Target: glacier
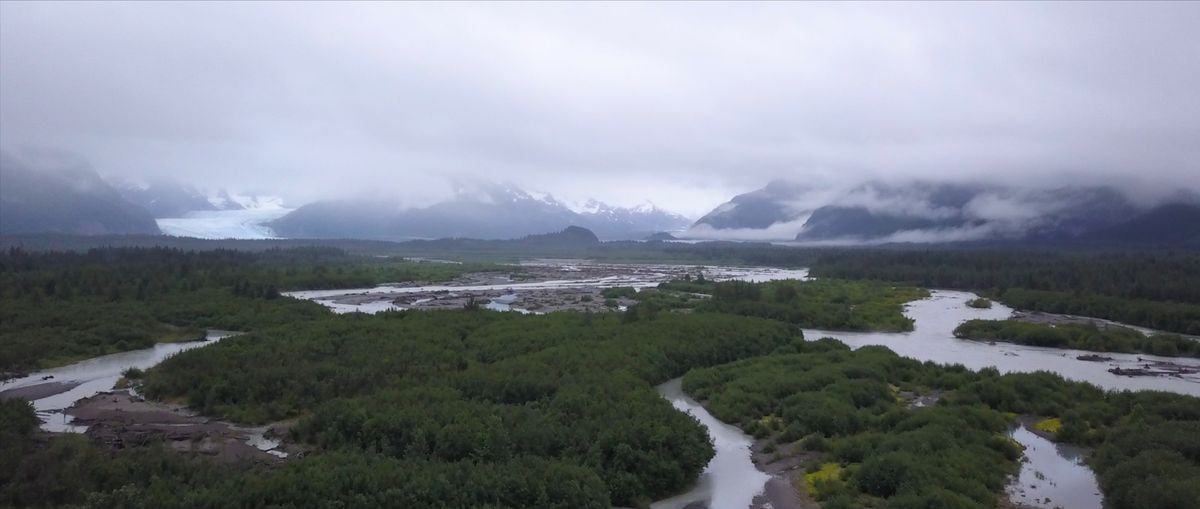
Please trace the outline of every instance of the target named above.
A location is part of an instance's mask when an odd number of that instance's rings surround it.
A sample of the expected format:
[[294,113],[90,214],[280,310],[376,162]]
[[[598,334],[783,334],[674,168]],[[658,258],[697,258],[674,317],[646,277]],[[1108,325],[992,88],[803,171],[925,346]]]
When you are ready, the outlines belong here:
[[159,229],[167,235],[208,239],[262,239],[279,238],[266,223],[285,215],[295,209],[279,207],[269,207],[234,210],[216,210],[192,211],[179,218],[156,218]]

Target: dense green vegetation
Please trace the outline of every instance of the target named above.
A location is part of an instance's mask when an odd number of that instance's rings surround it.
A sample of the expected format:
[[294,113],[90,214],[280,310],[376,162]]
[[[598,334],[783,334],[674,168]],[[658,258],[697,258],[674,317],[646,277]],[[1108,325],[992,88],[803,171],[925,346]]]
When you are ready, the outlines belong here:
[[452,462],[427,459],[401,459],[370,452],[332,451],[271,468],[258,465],[219,465],[203,458],[178,454],[156,444],[112,451],[93,444],[84,436],[71,434],[56,436],[43,445],[34,435],[37,421],[31,406],[22,400],[0,401],[0,507],[175,508],[278,507],[386,507],[599,508],[608,508],[603,486],[592,471],[565,462],[527,456],[499,462],[486,462],[473,459]]
[[458,239],[418,240],[402,242],[344,239],[225,239],[217,240],[144,235],[100,236],[76,236],[49,234],[0,236],[0,249],[19,247],[29,250],[67,250],[84,251],[95,248],[120,247],[156,247],[163,246],[192,251],[223,249],[253,252],[301,247],[336,248],[356,255],[421,257],[467,261],[478,261],[507,263],[530,258],[582,258],[620,262],[665,262],[689,264],[737,265],[762,265],[788,267],[808,266],[820,251],[758,243],[734,242],[707,242],[696,244],[669,242],[611,241],[599,243],[559,242],[554,239],[536,239],[494,240]]
[[1090,385],[1068,381],[1048,373],[982,376],[946,399],[953,404],[983,404],[1009,412],[1060,417],[1061,425],[1057,440],[1094,448],[1088,463],[1096,471],[1107,509],[1200,509],[1200,398],[1153,391],[1123,392],[1104,392]]
[[329,449],[347,448],[409,459],[504,461],[523,456],[564,459],[593,470],[607,488],[606,497],[619,504],[665,495],[685,486],[703,468],[712,453],[705,433],[694,420],[674,410],[652,390],[652,385],[682,374],[689,369],[770,352],[796,339],[795,332],[776,322],[717,315],[691,317],[665,314],[653,319],[630,321],[620,316],[566,313],[530,316],[468,311],[387,313],[375,316],[351,316],[258,332],[173,357],[147,373],[144,390],[153,397],[184,397],[195,409],[248,423],[308,415],[294,430],[295,438]]
[[912,331],[912,321],[903,315],[903,305],[910,301],[928,297],[928,291],[919,288],[894,286],[870,282],[823,279],[808,281],[792,280],[752,283],[738,281],[720,282],[680,279],[658,285],[660,290],[708,294],[712,298],[696,301],[695,310],[702,312],[715,312],[774,319],[810,328],[856,331],[876,330],[881,331]]
[[1036,346],[1105,352],[1142,353],[1164,356],[1200,357],[1200,341],[1189,340],[1175,334],[1155,334],[1148,336],[1134,329],[1114,326],[1101,329],[1092,324],[1060,324],[1054,326],[1011,320],[970,320],[958,326],[954,332],[956,337],[978,340],[987,340],[1008,342]]
[[[633,320],[619,314],[558,313],[538,316],[471,310],[431,312],[394,312],[375,315],[326,315],[320,319],[265,328],[177,355],[143,374],[143,390],[152,397],[181,398],[201,412],[253,423],[300,416],[291,438],[310,445],[314,452],[279,469],[259,468],[216,473],[145,451],[114,453],[114,460],[97,460],[93,455],[107,455],[78,444],[50,445],[51,452],[27,453],[20,470],[31,472],[23,482],[41,485],[51,482],[39,471],[49,461],[102,463],[75,479],[61,479],[56,500],[67,503],[143,496],[146,506],[237,505],[252,499],[255,506],[330,501],[353,505],[388,506],[602,507],[643,502],[674,493],[691,483],[713,454],[706,431],[692,418],[675,410],[653,390],[653,385],[695,368],[763,354],[801,342],[799,332],[776,321],[712,314],[691,316],[667,314]],[[147,460],[188,471],[168,478],[138,479],[122,472],[145,472]],[[207,485],[239,487],[227,496]],[[39,495],[20,504],[48,500]]]
[[1004,436],[1010,421],[1001,412],[987,407],[958,405],[911,409],[896,396],[897,390],[922,391],[955,389],[968,383],[977,376],[966,370],[940,367],[902,358],[881,347],[868,347],[852,352],[834,339],[805,344],[800,353],[752,359],[690,372],[684,379],[684,389],[696,398],[707,401],[706,406],[717,418],[737,424],[757,437],[769,437],[781,444],[799,442],[801,449],[814,456],[810,469],[831,461],[845,466],[841,478],[826,480],[816,489],[826,508],[872,507],[905,508],[994,508],[1008,475],[1015,472],[1020,452]]
[[53,252],[33,253],[13,248],[0,254],[0,345],[0,372],[19,371],[62,364],[99,355],[149,347],[157,342],[194,339],[203,334],[201,328],[242,330],[317,318],[328,313],[318,304],[278,298],[280,290],[364,286],[395,281],[451,279],[467,271],[497,269],[489,265],[463,265],[355,257],[327,248],[302,248],[251,253],[231,251],[186,252],[163,248],[141,249],[94,249],[86,252]]
[[[1005,435],[1014,414],[1062,416],[1058,440],[1096,447],[1091,463],[1098,473],[1109,509],[1200,508],[1200,399],[1163,392],[1106,393],[1091,385],[1068,381],[1049,373],[1000,375],[994,368],[973,372],[958,366],[945,367],[902,358],[881,347],[865,347],[852,352],[835,340],[826,339],[797,346],[798,353],[755,358],[690,372],[684,379],[684,389],[705,404],[715,416],[780,445],[795,444],[812,472],[821,471],[814,494],[827,508],[995,508],[1007,475],[1015,470],[1019,451]],[[928,394],[942,391],[938,405],[912,408],[897,394]]]
[[1098,317],[1179,333],[1200,334],[1200,253],[1146,252],[1087,254],[1067,254],[1047,252],[925,250],[919,251],[860,250],[819,256],[809,271],[815,276],[889,281],[931,288],[955,288],[981,291],[1015,308]]

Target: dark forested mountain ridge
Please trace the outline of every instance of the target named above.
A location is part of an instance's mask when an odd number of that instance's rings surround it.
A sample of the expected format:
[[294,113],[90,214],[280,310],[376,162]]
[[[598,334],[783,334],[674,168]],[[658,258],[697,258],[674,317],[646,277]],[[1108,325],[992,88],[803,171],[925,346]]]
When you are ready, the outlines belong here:
[[151,214],[144,209],[127,201],[111,186],[92,170],[84,165],[68,163],[35,166],[6,152],[0,152],[0,234],[18,234],[47,232],[89,235],[112,234],[156,234],[160,232]]
[[1089,233],[1085,236],[1086,240],[1109,243],[1138,244],[1158,244],[1181,245],[1200,248],[1200,204],[1172,203],[1153,208],[1121,223]]
[[845,238],[866,239],[880,238],[903,231],[950,228],[962,227],[965,223],[959,218],[932,218],[875,212],[863,207],[824,206],[814,211],[804,225],[803,229],[797,236],[797,240],[824,240]]
[[770,181],[763,189],[738,195],[697,220],[695,225],[707,225],[716,229],[764,229],[776,223],[794,220],[801,216],[802,211],[795,210],[789,202],[804,192],[806,188],[799,184],[781,180]]
[[1038,188],[940,182],[914,181],[903,183],[870,182],[844,189],[816,189],[793,183],[773,182],[759,190],[739,195],[698,220],[689,233],[701,238],[755,238],[853,244],[983,242],[1013,244],[1094,244],[1179,245],[1196,243],[1196,200],[1178,196],[1155,205],[1135,203],[1113,187],[1081,185],[1052,188]]
[[950,185],[915,185],[906,187],[868,186],[861,194],[872,199],[856,205],[830,205],[816,209],[795,238],[802,241],[826,240],[922,242],[938,242],[972,240],[997,240],[1013,242],[1068,242],[1077,240],[1088,233],[1116,225],[1139,212],[1123,195],[1108,187],[1074,187],[1040,190],[1030,190],[994,187]]
[[593,231],[577,226],[569,226],[559,232],[544,234],[530,235],[520,239],[521,242],[532,244],[573,245],[591,245],[600,243],[599,239]]

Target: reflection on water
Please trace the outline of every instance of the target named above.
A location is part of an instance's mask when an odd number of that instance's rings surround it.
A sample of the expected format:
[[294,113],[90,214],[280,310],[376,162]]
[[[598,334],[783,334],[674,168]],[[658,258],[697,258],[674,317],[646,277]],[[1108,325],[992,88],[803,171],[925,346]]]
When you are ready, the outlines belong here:
[[0,383],[0,391],[52,382],[79,383],[74,388],[58,394],[38,399],[32,402],[43,423],[41,427],[46,431],[67,432],[83,432],[86,428],[69,424],[72,417],[62,414],[64,410],[80,400],[112,389],[124,370],[132,367],[148,369],[179,352],[208,345],[235,333],[224,331],[208,331],[205,341],[200,341],[157,344],[150,348],[96,357],[74,364],[33,373],[28,376]]
[[761,492],[770,477],[756,468],[751,459],[752,439],[736,427],[720,422],[697,402],[686,396],[681,389],[681,379],[674,379],[657,387],[658,392],[677,409],[695,416],[706,428],[713,441],[716,453],[691,490],[683,494],[651,504],[653,509],[678,509],[697,502],[704,503],[706,507],[719,508],[742,508],[749,507],[754,497]]
[[973,370],[993,366],[1003,372],[1017,372],[1050,371],[1072,380],[1088,382],[1109,390],[1158,390],[1200,396],[1200,380],[1193,378],[1144,377],[1124,377],[1107,372],[1110,367],[1118,366],[1128,368],[1139,366],[1138,358],[1195,364],[1194,360],[1134,354],[1104,353],[1114,361],[1106,362],[1079,361],[1076,357],[1090,352],[1027,346],[1008,343],[989,344],[955,338],[952,330],[967,319],[1004,319],[1011,315],[1011,309],[997,302],[989,309],[970,308],[964,304],[977,296],[969,292],[934,290],[929,298],[908,303],[906,315],[915,320],[915,331],[905,333],[845,332],[804,329],[806,339],[812,340],[827,336],[834,337],[855,348],[867,345],[884,345],[900,355],[924,361],[932,361],[944,364],[961,364]]
[[1098,509],[1102,507],[1102,497],[1095,475],[1083,462],[1082,454],[1077,448],[1056,444],[1021,427],[1017,427],[1009,434],[1026,448],[1024,452],[1027,461],[1023,462],[1019,475],[1007,491],[1014,502],[1041,508],[1084,509]]

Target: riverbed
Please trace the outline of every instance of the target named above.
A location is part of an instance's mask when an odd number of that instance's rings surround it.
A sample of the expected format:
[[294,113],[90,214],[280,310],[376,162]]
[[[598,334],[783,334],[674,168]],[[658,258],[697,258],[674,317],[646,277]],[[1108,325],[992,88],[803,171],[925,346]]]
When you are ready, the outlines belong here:
[[1030,431],[1023,426],[1016,426],[1009,435],[1024,447],[1024,456],[1019,474],[1008,487],[1006,491],[1012,501],[1028,507],[1051,509],[1098,509],[1102,507],[1103,499],[1095,474],[1084,462],[1085,453],[1082,449],[1068,445],[1055,443]]
[[619,299],[610,307],[601,294],[602,289],[618,287],[648,288],[673,279],[701,274],[713,281],[737,280],[755,282],[788,279],[808,279],[807,269],[784,269],[768,267],[736,267],[685,265],[596,263],[579,260],[540,260],[515,266],[511,273],[482,273],[468,274],[453,282],[441,284],[388,284],[367,288],[286,292],[286,296],[317,302],[339,313],[357,312],[372,313],[393,310],[432,310],[462,308],[472,302],[480,303],[493,310],[542,313],[565,310],[599,312],[618,311],[633,302]]
[[1087,382],[1108,390],[1161,390],[1200,397],[1200,376],[1162,377],[1132,377],[1116,375],[1107,371],[1114,366],[1125,369],[1140,367],[1148,361],[1170,362],[1200,367],[1200,361],[1195,359],[1163,357],[1139,354],[1103,353],[1112,361],[1098,362],[1081,361],[1075,357],[1095,352],[1029,346],[999,342],[994,344],[956,338],[952,330],[968,319],[1007,319],[1013,314],[1012,309],[997,302],[987,309],[966,307],[966,302],[977,297],[974,293],[948,290],[932,290],[931,297],[907,303],[905,314],[914,320],[914,331],[898,333],[830,331],[804,328],[805,339],[813,340],[823,337],[835,337],[853,348],[869,345],[883,345],[902,356],[945,364],[960,364],[974,370],[993,366],[1003,373],[1018,372],[1051,371],[1071,380]]
[[76,402],[113,389],[125,370],[130,368],[147,369],[180,352],[212,344],[237,333],[226,331],[211,330],[206,333],[205,340],[157,344],[150,348],[100,356],[73,364],[41,371],[0,383],[0,398],[7,391],[29,391],[44,387],[48,390],[36,392],[37,398],[32,403],[41,421],[43,430],[54,432],[83,432],[86,428],[71,424],[73,418],[63,412]]

